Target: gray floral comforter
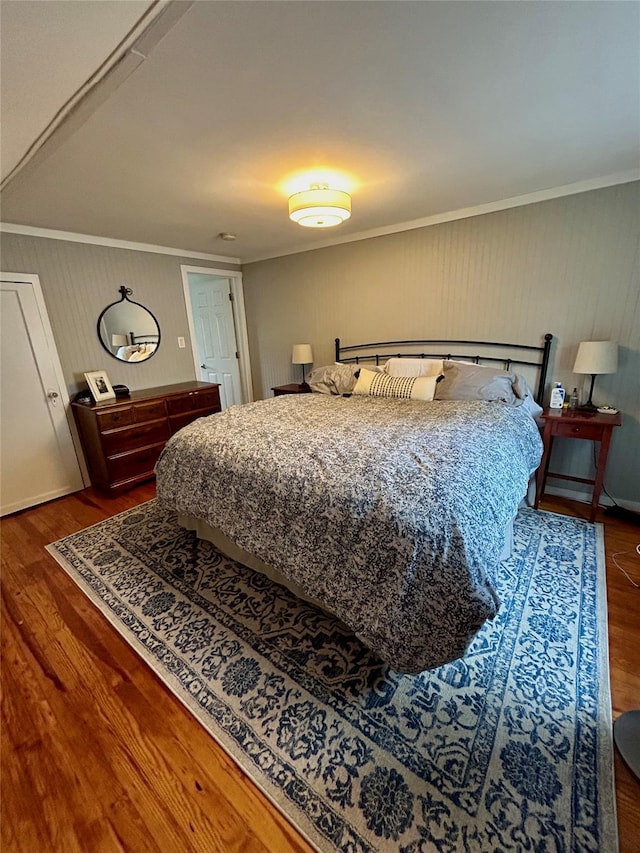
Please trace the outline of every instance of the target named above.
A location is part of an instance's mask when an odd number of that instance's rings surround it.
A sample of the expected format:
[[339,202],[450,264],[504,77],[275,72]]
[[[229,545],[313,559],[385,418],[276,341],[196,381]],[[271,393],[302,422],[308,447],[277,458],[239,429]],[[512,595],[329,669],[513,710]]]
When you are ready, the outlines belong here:
[[529,476],[539,463],[542,447],[538,427],[524,409],[483,402],[432,402],[353,396],[349,398],[310,394],[284,396],[236,407],[192,423],[171,438],[156,466],[158,500],[164,505],[207,521],[245,549],[293,580],[345,622],[367,646],[398,671],[416,673],[460,657],[485,620],[494,618],[500,604],[493,584],[505,531],[527,489]]

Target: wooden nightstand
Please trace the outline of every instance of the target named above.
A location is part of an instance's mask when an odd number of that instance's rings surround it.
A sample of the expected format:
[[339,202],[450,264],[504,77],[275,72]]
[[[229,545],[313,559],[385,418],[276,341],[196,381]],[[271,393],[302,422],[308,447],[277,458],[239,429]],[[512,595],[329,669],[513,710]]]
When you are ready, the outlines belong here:
[[[543,437],[544,449],[541,462],[537,472],[535,509],[537,509],[544,492],[548,476],[594,485],[591,504],[590,521],[595,520],[605,475],[608,454],[613,428],[621,425],[621,416],[617,413],[613,415],[578,411],[568,411],[546,408],[543,413],[544,427]],[[553,443],[555,437],[586,439],[600,442],[600,448],[595,479],[590,479],[548,472],[549,460]]]
[[311,389],[308,385],[292,384],[285,384],[285,385],[273,387],[272,390],[275,396],[294,394],[311,393]]

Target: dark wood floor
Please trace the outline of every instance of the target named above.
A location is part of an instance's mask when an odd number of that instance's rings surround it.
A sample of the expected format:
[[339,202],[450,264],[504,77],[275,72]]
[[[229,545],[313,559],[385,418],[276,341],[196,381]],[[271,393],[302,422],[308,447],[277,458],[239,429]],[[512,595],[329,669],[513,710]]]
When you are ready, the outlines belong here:
[[[3,853],[144,851],[218,853],[271,851],[300,853],[311,849],[144,664],[44,550],[42,546],[155,496],[153,484],[147,484],[117,499],[107,499],[90,489],[11,516],[2,522],[2,847]],[[613,716],[640,706],[640,593],[616,566],[612,557],[640,585],[640,558],[634,550],[640,539],[640,528],[601,516],[605,524]],[[640,848],[640,784],[616,755],[616,781],[621,853],[636,851]],[[542,508],[587,518],[588,508],[578,503],[547,497]]]

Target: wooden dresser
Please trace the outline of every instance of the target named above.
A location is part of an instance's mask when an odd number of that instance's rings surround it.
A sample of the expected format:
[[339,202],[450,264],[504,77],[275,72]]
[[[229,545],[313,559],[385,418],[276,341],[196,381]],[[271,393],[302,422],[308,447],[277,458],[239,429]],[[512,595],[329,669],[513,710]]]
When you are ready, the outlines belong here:
[[218,385],[199,382],[188,382],[133,392],[130,396],[97,404],[71,403],[80,436],[92,485],[112,496],[153,477],[154,466],[167,440],[177,431],[195,419],[221,411]]

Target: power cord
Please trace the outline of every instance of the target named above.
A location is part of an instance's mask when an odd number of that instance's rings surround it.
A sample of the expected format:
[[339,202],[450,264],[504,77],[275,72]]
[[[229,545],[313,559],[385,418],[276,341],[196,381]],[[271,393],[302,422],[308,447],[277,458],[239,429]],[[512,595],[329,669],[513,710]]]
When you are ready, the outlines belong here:
[[[633,553],[633,551],[623,551],[611,555],[611,560],[621,573],[623,573],[629,582],[636,588],[640,588],[640,584],[635,582],[628,573],[618,562],[616,558],[620,556],[626,556]],[[598,455],[596,449],[596,443],[594,440],[593,445],[593,459],[594,469],[597,469],[597,461]],[[609,498],[612,502],[613,506],[617,507],[619,506],[615,500],[609,493],[603,483],[602,490]],[[640,557],[640,542],[635,548],[635,553]]]
[[[640,588],[640,584],[635,582],[624,568],[621,567],[616,558],[620,556],[626,556],[630,554],[634,553],[633,551],[626,551],[624,552],[618,552],[611,555],[611,559],[620,572],[622,572],[631,584],[636,588]],[[640,556],[640,543],[635,547],[635,553],[637,554]]]
[[[596,441],[592,441],[593,456],[593,460],[594,474],[597,469],[598,464],[599,454],[596,449]],[[615,500],[608,491],[603,481],[602,487],[602,491],[611,501],[614,508],[619,506]]]

